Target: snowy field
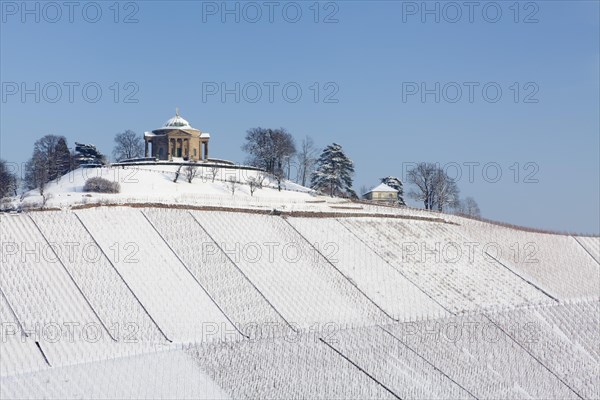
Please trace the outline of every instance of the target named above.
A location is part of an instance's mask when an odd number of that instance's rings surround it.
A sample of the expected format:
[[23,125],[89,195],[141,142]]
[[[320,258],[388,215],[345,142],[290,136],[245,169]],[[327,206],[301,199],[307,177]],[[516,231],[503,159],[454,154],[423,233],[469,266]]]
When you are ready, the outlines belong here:
[[[284,191],[266,187],[250,195],[241,183],[232,196],[222,175],[214,180],[172,183],[175,171],[160,171],[154,166],[134,170],[139,182],[122,182],[122,194],[88,196],[80,191],[85,179],[65,177],[49,186],[48,210],[0,215],[1,262],[0,271],[0,398],[194,398],[459,399],[598,399],[600,368],[600,238],[534,233],[452,216],[404,208],[393,208],[320,197],[288,182]],[[287,211],[282,215],[266,215],[272,209]],[[197,206],[217,206],[220,210],[199,210]],[[116,169],[93,170],[108,176]],[[25,201],[33,203],[41,199],[31,194]],[[108,203],[87,209],[77,205]],[[159,203],[175,207],[152,207],[146,203]],[[137,203],[137,207],[116,206],[126,202]]]
[[100,363],[89,363],[48,369],[34,373],[3,377],[0,387],[0,396],[4,399],[29,399],[38,398],[67,399],[124,399],[165,398],[210,400],[229,399],[228,395],[203,372],[193,359],[180,350],[174,350],[147,354],[134,355],[117,359],[106,360]]
[[[181,169],[178,181],[174,182],[179,166],[164,163],[159,165],[135,165],[123,167],[113,167],[78,169],[48,184],[43,198],[36,189],[29,192],[23,200],[15,198],[3,206],[11,208],[36,209],[42,207],[68,209],[82,205],[133,204],[158,204],[184,206],[202,206],[238,209],[318,212],[395,214],[405,216],[415,216],[429,218],[440,218],[439,214],[431,213],[416,209],[387,207],[371,204],[353,203],[345,199],[316,195],[312,190],[289,181],[282,181],[280,190],[275,179],[269,176],[265,176],[262,187],[251,194],[248,179],[252,178],[259,179],[263,175],[256,170],[243,170],[224,167],[214,171],[209,167],[198,167],[198,173],[191,183],[186,182],[185,168]],[[120,184],[121,192],[116,194],[86,193],[82,191],[86,180],[94,177],[101,177]],[[230,180],[236,180],[235,191],[232,195]]]
[[507,270],[500,265],[485,258],[480,249],[467,245],[472,242],[464,238],[457,227],[448,224],[420,221],[400,221],[378,218],[340,218],[340,222],[360,239],[368,247],[372,249],[398,271],[412,280],[438,303],[450,312],[457,313],[491,307],[503,307],[547,301],[548,297]]
[[384,321],[389,318],[331,265],[325,257],[280,217],[241,213],[215,212],[200,212],[194,211],[193,216],[213,237],[216,243],[231,254],[231,258],[271,303],[281,316],[293,327],[300,329],[308,329],[312,326],[322,327],[329,323],[356,326]]
[[317,224],[313,218],[289,218],[289,223],[306,238],[315,243],[321,243],[322,248],[329,243],[330,262],[360,290],[379,307],[395,320],[403,321],[447,314],[446,310],[432,299],[404,275],[362,242],[360,238],[344,226],[339,220],[328,218],[320,219]]
[[[213,180],[213,173],[209,167],[198,167],[198,174],[189,184],[185,175],[185,167],[181,169],[177,182],[174,182],[179,166],[167,165],[141,165],[122,167],[113,167],[78,169],[49,184],[46,189],[46,207],[68,208],[75,205],[90,204],[116,204],[149,203],[199,205],[209,205],[235,208],[240,207],[267,209],[284,206],[289,208],[309,206],[315,199],[310,190],[291,182],[282,182],[282,191],[278,190],[277,182],[271,178],[265,178],[262,189],[257,189],[251,196],[248,178],[258,178],[259,172],[252,170],[242,170],[227,168],[220,168],[216,171]],[[121,192],[116,194],[86,193],[82,191],[86,180],[93,177],[101,177],[120,184]],[[25,207],[40,207],[44,200],[37,191],[31,191],[21,204]],[[230,180],[236,181],[235,192],[232,195]]]
[[463,233],[478,243],[491,243],[487,252],[506,266],[536,285],[543,286],[548,293],[554,297],[563,299],[584,298],[600,299],[600,282],[597,278],[600,271],[600,265],[598,261],[598,250],[600,238],[596,237],[575,237],[571,236],[526,232],[470,220],[463,220]]

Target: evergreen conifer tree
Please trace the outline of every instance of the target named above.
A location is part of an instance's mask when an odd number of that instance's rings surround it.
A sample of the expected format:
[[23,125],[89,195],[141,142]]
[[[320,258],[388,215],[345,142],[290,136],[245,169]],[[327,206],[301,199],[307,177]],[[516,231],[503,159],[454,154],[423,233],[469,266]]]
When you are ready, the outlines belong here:
[[356,194],[352,189],[352,177],[354,173],[354,166],[352,160],[348,158],[339,144],[333,143],[325,148],[317,161],[317,166],[312,176],[311,183],[311,187],[316,190],[333,196],[350,197],[355,198]]

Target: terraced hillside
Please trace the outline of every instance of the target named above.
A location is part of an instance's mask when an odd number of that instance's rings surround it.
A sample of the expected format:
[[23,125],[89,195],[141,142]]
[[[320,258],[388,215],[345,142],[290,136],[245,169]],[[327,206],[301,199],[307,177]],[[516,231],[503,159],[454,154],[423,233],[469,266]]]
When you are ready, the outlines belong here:
[[0,270],[0,397],[5,398],[368,398],[490,398],[599,398],[600,291],[599,238],[531,233],[458,218],[448,221],[431,216],[373,211],[365,217],[349,210],[332,215],[303,213],[271,215],[255,210],[213,211],[143,207],[101,207],[86,209],[0,214],[2,262]]

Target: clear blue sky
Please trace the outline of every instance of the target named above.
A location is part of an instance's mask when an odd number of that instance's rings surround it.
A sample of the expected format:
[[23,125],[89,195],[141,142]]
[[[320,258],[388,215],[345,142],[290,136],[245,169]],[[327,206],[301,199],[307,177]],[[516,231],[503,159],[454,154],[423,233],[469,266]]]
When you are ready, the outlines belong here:
[[[297,139],[310,134],[319,147],[338,141],[356,164],[355,188],[375,185],[381,176],[402,176],[409,162],[436,161],[453,173],[461,166],[459,185],[463,195],[476,197],[485,217],[528,226],[595,233],[599,233],[600,103],[599,1],[579,1],[499,2],[476,2],[471,10],[464,3],[426,2],[426,8],[440,12],[427,15],[422,2],[376,1],[239,3],[231,2],[226,7],[239,13],[227,14],[222,2],[176,1],[119,2],[118,14],[113,2],[75,2],[72,10],[58,2],[59,7],[27,1],[28,13],[21,2],[1,1],[1,158],[16,163],[30,158],[33,141],[45,134],[65,135],[72,146],[74,141],[93,143],[110,155],[114,134],[130,128],[139,133],[160,127],[176,109],[197,128],[211,133],[211,156],[242,162],[245,156],[240,149],[248,127],[286,127]],[[221,98],[221,83],[235,92],[236,81],[240,84],[238,103],[233,93]],[[472,183],[468,178],[470,162],[476,163]],[[421,83],[432,92],[421,99]],[[300,100],[293,102],[298,86],[303,91]],[[96,86],[103,92],[94,104]],[[73,85],[73,97],[70,102],[68,85]],[[503,175],[494,183],[497,167]],[[268,84],[275,88],[270,102]],[[494,102],[498,86],[503,94]],[[81,90],[87,84],[87,99]],[[481,176],[486,163],[488,175]],[[287,97],[281,91],[287,83]],[[469,84],[474,90],[469,100]]]

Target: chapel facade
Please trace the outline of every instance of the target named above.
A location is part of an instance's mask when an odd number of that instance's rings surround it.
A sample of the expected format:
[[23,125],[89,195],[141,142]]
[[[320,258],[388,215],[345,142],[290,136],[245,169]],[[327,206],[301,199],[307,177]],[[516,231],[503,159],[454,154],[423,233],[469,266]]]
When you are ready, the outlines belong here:
[[178,110],[176,110],[176,115],[167,121],[163,127],[144,133],[145,149],[145,158],[151,157],[160,160],[169,160],[180,159],[186,161],[208,161],[208,145],[211,134],[192,127],[189,122],[180,116]]

